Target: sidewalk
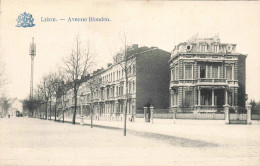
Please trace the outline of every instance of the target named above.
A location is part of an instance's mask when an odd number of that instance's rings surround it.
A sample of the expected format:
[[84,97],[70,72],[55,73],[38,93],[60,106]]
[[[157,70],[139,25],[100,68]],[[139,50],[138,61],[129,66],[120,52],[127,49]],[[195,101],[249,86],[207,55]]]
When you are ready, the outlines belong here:
[[[172,119],[154,119],[153,124],[144,122],[143,118],[136,118],[135,122],[127,121],[127,130],[132,130],[132,131],[153,133],[185,138],[189,139],[198,140],[204,141],[210,143],[216,143],[222,146],[230,145],[249,146],[260,146],[260,125],[225,125],[224,120],[187,120],[177,119],[174,124]],[[124,128],[124,121],[117,121],[93,120],[93,125],[101,127],[112,127],[122,129]],[[90,125],[90,119],[84,118],[84,125]],[[70,122],[73,120],[66,118],[65,121]],[[76,119],[76,123],[80,123],[80,119]],[[254,121],[253,124],[259,123]]]

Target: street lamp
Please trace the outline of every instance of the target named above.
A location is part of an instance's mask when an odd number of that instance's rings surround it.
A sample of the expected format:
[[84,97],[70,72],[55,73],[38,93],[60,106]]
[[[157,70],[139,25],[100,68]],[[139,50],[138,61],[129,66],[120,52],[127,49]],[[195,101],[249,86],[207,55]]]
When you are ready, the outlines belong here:
[[84,125],[84,120],[82,111],[83,109],[83,98],[84,96],[82,92],[80,96],[81,102],[81,112],[80,125]]

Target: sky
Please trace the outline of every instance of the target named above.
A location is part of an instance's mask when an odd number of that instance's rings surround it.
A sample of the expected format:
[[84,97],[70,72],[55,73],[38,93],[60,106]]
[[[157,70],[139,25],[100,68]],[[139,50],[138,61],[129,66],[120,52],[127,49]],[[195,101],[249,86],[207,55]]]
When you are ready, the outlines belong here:
[[[56,69],[58,65],[62,63],[62,57],[69,55],[75,43],[76,36],[79,35],[83,46],[89,41],[96,52],[97,56],[97,67],[106,67],[106,64],[112,62],[112,57],[123,45],[120,38],[125,32],[129,43],[150,47],[155,46],[170,52],[178,43],[186,41],[198,32],[200,37],[211,37],[218,33],[222,42],[237,44],[237,52],[247,54],[246,75],[246,93],[248,93],[250,99],[260,100],[260,47],[260,3],[256,1],[252,2],[179,2],[165,1],[161,2],[147,1],[106,1],[52,0],[37,0],[1,0],[0,29],[0,61],[6,65],[6,74],[8,78],[8,84],[0,91],[10,97],[15,97],[22,99],[28,96],[30,91],[30,65],[29,46],[33,36],[37,48],[34,66],[34,88],[39,83],[43,75]],[[16,20],[22,12],[27,12],[33,15],[35,26],[26,28],[20,27],[16,27]],[[103,17],[109,18],[112,21],[106,22],[67,22],[68,17],[74,18]],[[58,22],[42,22],[41,18],[57,18]],[[61,21],[58,19],[65,19],[65,21]]]

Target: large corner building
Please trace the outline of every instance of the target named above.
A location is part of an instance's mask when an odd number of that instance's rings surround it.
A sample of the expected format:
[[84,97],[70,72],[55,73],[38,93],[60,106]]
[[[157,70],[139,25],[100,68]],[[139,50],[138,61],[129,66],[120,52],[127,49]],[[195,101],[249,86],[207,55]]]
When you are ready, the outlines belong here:
[[245,90],[246,68],[246,55],[241,54],[236,52],[236,44],[226,43],[222,43],[217,35],[211,38],[200,38],[196,35],[189,40],[189,41],[178,44],[171,53],[170,66],[171,71],[170,90],[170,106],[180,111],[211,112],[222,112],[224,109],[224,105],[229,105],[232,110],[236,111],[241,107],[245,107]]

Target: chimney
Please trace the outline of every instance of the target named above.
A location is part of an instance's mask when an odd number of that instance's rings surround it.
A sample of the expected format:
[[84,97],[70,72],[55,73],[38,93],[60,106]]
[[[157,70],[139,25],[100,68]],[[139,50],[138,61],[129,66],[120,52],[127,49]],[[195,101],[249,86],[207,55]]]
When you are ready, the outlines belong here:
[[132,47],[133,49],[137,49],[138,48],[138,44],[133,44]]
[[108,62],[107,67],[109,67],[113,64],[111,63],[109,63]]

